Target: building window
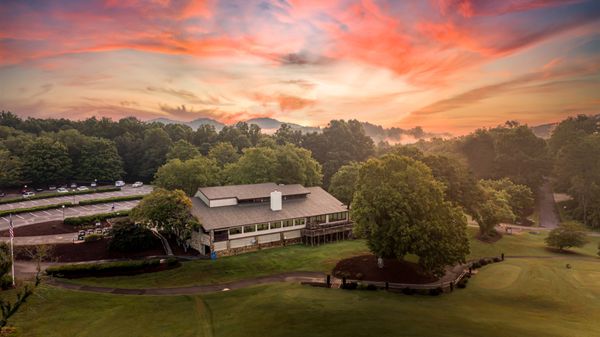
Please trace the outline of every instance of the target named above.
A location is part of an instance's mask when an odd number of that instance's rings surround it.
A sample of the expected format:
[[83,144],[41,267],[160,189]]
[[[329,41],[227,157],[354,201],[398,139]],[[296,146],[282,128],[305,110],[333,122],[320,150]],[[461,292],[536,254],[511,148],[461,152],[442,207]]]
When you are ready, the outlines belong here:
[[329,214],[329,221],[331,222],[335,221],[346,220],[346,218],[347,212],[338,212],[340,213],[335,213]]
[[282,225],[280,221],[276,222],[271,222],[270,224],[270,228],[272,229],[281,228]]
[[215,231],[214,234],[214,242],[218,242],[227,241],[228,239],[228,231],[226,230],[222,230],[220,231]]
[[240,227],[234,227],[229,229],[229,235],[241,234],[242,232],[242,228]]
[[306,221],[306,219],[304,218],[299,218],[295,219],[295,225],[298,226],[305,225]]
[[320,215],[318,216],[313,216],[309,218],[309,222],[312,224],[318,224],[325,223],[326,221],[326,215]]
[[246,225],[248,226],[244,226],[244,233],[246,233],[255,232],[256,230],[256,226],[254,225]]
[[262,224],[257,224],[257,230],[259,231],[268,230],[269,228],[269,224],[267,223],[260,223]]
[[293,220],[291,219],[287,219],[289,220],[284,220],[283,222],[283,226],[285,227],[289,227],[293,226]]

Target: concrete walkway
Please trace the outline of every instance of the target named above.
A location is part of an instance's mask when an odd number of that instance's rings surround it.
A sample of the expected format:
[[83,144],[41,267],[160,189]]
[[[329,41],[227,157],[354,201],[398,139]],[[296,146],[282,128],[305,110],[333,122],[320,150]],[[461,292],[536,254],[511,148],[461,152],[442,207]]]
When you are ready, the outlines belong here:
[[68,283],[56,278],[52,278],[45,283],[65,289],[90,292],[116,294],[125,295],[150,295],[154,296],[161,295],[171,296],[180,295],[190,295],[207,293],[234,290],[262,284],[281,282],[324,282],[326,274],[318,272],[288,272],[274,275],[252,278],[231,282],[219,284],[169,288],[126,289],[124,288],[116,288],[91,286]]

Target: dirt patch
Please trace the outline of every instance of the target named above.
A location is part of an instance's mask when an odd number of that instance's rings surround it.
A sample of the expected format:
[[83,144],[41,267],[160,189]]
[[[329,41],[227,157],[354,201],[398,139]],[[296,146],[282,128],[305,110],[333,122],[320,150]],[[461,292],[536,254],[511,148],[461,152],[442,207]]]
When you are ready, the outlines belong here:
[[[63,224],[62,220],[58,220],[56,221],[52,221],[40,223],[19,227],[14,228],[14,232],[15,236],[33,236],[48,235],[61,234],[72,233],[76,232],[73,226]],[[0,236],[5,237],[9,236],[8,230],[0,231]]]
[[479,232],[477,233],[476,238],[477,239],[482,242],[487,243],[494,243],[500,240],[503,236],[503,235],[499,232],[495,230],[493,232],[484,236]]
[[[109,240],[103,239],[95,242],[72,243],[51,245],[52,249],[51,257],[47,260],[57,262],[75,262],[99,260],[110,259],[132,259],[153,256],[166,255],[159,240],[157,240],[155,245],[150,249],[139,252],[117,252],[108,250],[108,244]],[[24,251],[32,246],[20,246],[15,251],[17,260],[28,260],[30,259]]]
[[406,261],[402,261],[397,259],[384,259],[384,268],[379,269],[376,256],[372,255],[363,255],[342,260],[338,262],[333,271],[333,275],[340,278],[345,277],[352,279],[389,282],[398,283],[421,284],[433,282],[438,279],[426,273],[418,264]]

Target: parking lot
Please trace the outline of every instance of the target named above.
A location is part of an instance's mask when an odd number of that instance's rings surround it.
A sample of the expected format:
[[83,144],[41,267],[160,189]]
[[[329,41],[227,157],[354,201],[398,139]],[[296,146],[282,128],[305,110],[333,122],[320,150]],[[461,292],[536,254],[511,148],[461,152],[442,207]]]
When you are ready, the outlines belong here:
[[[78,195],[74,195],[51,197],[43,199],[31,200],[23,200],[25,201],[0,205],[0,210],[5,210],[23,208],[27,208],[52,204],[71,203],[75,204],[83,200],[101,199],[105,198],[147,194],[152,191],[153,187],[148,184],[138,188],[134,188],[129,185],[121,188],[121,191],[105,192],[94,193]],[[50,210],[46,212],[50,213],[56,210]]]
[[[63,218],[89,215],[112,212],[116,212],[125,210],[129,210],[136,206],[139,202],[139,200],[132,200],[134,201],[129,201],[91,205],[70,207],[71,208],[57,209],[17,214],[13,215],[13,226],[16,227],[49,221],[58,220],[63,220]],[[0,218],[0,230],[6,230],[9,226],[9,216],[5,216]],[[112,208],[114,204],[114,211]],[[140,189],[135,190],[140,191]]]

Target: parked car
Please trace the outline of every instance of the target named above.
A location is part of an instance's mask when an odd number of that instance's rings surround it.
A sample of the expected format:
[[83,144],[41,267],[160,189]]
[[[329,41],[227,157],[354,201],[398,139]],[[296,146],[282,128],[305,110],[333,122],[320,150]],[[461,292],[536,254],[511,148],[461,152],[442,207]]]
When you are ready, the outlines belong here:
[[59,193],[68,193],[69,191],[69,190],[63,187],[61,187],[56,190]]
[[24,192],[23,195],[24,198],[28,198],[36,195],[34,194],[36,193],[29,191],[28,192]]
[[132,185],[133,188],[138,188],[143,186],[144,185],[143,182],[137,181],[139,182],[136,182],[133,184]]
[[116,187],[121,187],[125,186],[125,182],[120,180],[118,181],[116,181],[115,184]]
[[3,197],[5,197],[6,194],[4,192],[0,191],[0,198]]
[[51,190],[55,190],[58,188],[56,186],[52,185],[51,186],[50,185],[48,189]]
[[97,187],[97,183],[95,182],[93,182],[89,185],[94,188]]
[[72,188],[73,189],[77,187],[77,184],[75,183],[71,183],[70,188]]
[[88,191],[89,189],[88,187],[84,186],[81,186],[77,187],[77,190],[80,191]]
[[45,189],[41,188],[36,188],[37,193],[38,192],[41,192]]

